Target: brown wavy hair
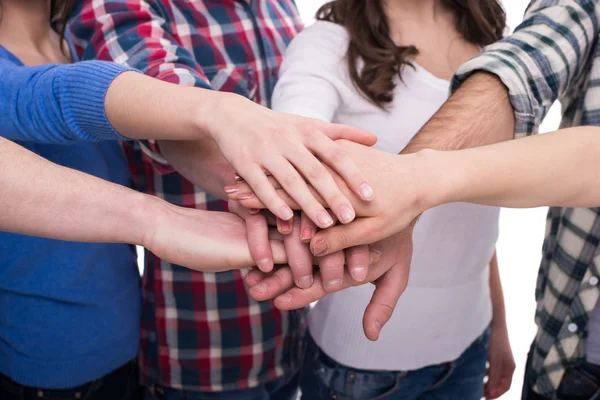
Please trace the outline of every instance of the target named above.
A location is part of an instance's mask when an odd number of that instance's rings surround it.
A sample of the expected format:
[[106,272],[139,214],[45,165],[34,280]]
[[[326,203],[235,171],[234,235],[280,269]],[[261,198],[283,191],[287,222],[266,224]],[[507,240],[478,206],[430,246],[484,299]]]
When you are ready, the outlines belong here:
[[[413,66],[410,60],[418,54],[418,50],[414,45],[400,46],[395,44],[390,35],[389,23],[381,0],[334,0],[322,6],[317,12],[316,19],[336,23],[344,26],[349,34],[350,41],[346,58],[351,79],[359,91],[371,102],[381,108],[385,108],[392,100],[395,86],[394,77],[401,77],[402,66]],[[501,39],[506,28],[506,17],[505,12],[498,0],[442,0],[443,5],[455,13],[457,31],[468,41],[479,46],[485,46]],[[359,69],[359,59],[362,63]]]

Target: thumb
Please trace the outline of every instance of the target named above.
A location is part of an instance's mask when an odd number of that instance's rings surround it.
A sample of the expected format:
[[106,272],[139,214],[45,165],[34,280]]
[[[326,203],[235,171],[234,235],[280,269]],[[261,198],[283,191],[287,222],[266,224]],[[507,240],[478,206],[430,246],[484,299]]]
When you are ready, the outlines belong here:
[[367,307],[363,319],[363,329],[368,339],[375,341],[379,338],[379,334],[384,325],[388,322],[399,299],[406,287],[408,280],[409,272],[408,268],[411,264],[396,263],[376,284],[376,288],[370,302]]
[[[319,232],[312,238],[310,246],[313,255],[321,257],[350,247],[374,243],[380,240],[383,232],[377,227],[373,225],[377,222],[372,218],[360,218],[347,225],[339,225]],[[366,234],[366,232],[373,232],[373,235]]]
[[377,136],[373,134],[354,127],[338,124],[324,123],[320,128],[321,131],[332,140],[345,139],[360,144],[368,146],[373,146],[377,141]]

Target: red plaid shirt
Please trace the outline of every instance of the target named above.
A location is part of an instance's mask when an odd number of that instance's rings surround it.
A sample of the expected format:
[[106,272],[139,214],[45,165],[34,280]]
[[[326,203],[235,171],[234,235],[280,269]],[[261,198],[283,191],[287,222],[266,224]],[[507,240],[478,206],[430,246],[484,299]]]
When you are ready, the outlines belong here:
[[[151,76],[170,82],[236,92],[268,107],[284,49],[302,26],[293,0],[168,0],[164,1],[114,0],[86,0],[78,4],[71,27],[77,52],[82,59],[110,60],[136,68]],[[141,358],[143,383],[148,386],[157,384],[183,390],[216,391],[250,388],[294,371],[299,367],[300,343],[304,328],[304,312],[281,313],[269,302],[257,302],[249,297],[240,272],[215,273],[198,273],[160,260],[149,251],[145,255]],[[125,148],[136,187],[141,191],[158,196],[180,206],[225,211],[226,203],[211,196],[162,163],[152,143],[125,143]]]

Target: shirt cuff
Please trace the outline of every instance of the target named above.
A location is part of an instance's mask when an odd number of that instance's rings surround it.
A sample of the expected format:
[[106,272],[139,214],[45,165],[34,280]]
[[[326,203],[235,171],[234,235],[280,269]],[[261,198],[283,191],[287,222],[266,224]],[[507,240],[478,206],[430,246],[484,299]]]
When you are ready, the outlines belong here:
[[461,66],[453,77],[451,84],[451,92],[455,92],[471,75],[477,72],[487,72],[495,75],[499,78],[509,91],[509,98],[515,114],[515,136],[518,137],[530,135],[536,133],[542,118],[542,112],[536,112],[536,108],[532,101],[533,97],[529,90],[530,86],[526,81],[527,74],[524,69],[520,66],[517,60],[503,52],[497,51],[487,51],[475,57]]
[[112,140],[129,140],[121,135],[113,128],[106,115],[105,106],[105,99],[109,87],[116,78],[124,72],[135,70],[118,64],[100,61],[87,61],[73,64],[63,69],[64,73],[59,75],[53,84],[53,90],[69,128],[75,132],[79,132],[81,136],[91,141]]

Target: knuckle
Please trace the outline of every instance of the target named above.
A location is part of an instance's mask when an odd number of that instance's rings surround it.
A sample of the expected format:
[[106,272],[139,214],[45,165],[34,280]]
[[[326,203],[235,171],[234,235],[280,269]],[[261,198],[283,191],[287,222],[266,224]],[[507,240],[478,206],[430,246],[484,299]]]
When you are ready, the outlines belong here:
[[379,306],[380,309],[387,319],[389,319],[392,317],[394,309],[390,304],[386,303],[380,303]]
[[306,173],[307,177],[310,181],[317,181],[323,178],[324,176],[325,171],[322,165],[317,165],[310,167]]
[[329,153],[329,158],[332,163],[336,165],[338,165],[344,162],[347,158],[347,154],[345,150],[344,150],[340,147],[336,145],[334,146],[333,146]]

